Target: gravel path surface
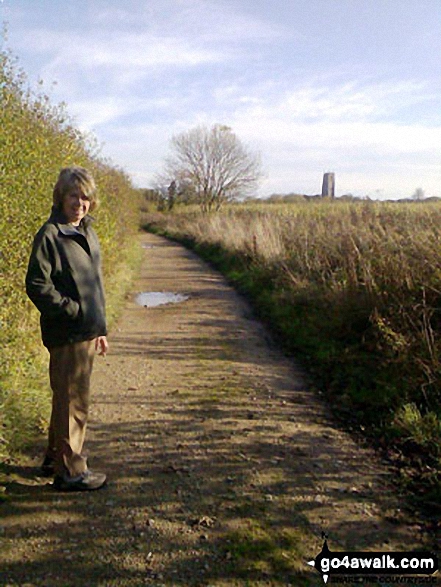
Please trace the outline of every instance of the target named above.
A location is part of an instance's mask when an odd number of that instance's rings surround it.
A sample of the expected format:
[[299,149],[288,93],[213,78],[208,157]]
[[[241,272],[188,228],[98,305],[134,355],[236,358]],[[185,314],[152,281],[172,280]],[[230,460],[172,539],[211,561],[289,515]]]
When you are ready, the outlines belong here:
[[[110,483],[98,492],[65,494],[55,492],[48,481],[37,476],[44,444],[40,444],[26,460],[10,467],[5,501],[0,503],[0,585],[56,587],[87,586],[196,585],[205,586],[324,585],[319,573],[305,564],[319,553],[323,544],[322,531],[327,533],[330,550],[406,550],[425,547],[423,526],[413,520],[392,489],[390,472],[369,449],[358,445],[335,425],[321,399],[307,389],[299,369],[273,345],[264,328],[255,320],[246,302],[227,285],[222,277],[181,246],[147,233],[140,236],[146,258],[116,328],[109,337],[110,351],[105,359],[97,356],[94,369],[92,410],[86,446],[90,467],[107,472]],[[188,300],[151,309],[135,303],[137,293],[165,291],[189,295]]]

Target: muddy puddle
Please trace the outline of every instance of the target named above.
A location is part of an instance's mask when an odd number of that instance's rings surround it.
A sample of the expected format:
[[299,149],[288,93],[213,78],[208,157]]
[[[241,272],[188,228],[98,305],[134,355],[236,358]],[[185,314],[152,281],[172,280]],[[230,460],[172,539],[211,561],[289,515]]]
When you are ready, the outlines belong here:
[[143,292],[138,294],[135,299],[136,303],[144,307],[155,307],[163,305],[170,304],[180,303],[187,300],[190,296],[183,294],[179,293],[167,292]]

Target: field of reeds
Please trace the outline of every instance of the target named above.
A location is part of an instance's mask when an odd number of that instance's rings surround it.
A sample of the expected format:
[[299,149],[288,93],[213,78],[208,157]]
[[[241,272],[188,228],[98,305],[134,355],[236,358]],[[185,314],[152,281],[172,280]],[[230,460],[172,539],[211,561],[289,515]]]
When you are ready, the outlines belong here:
[[18,450],[40,429],[46,429],[50,407],[50,396],[47,379],[47,355],[40,342],[39,314],[26,297],[24,283],[28,260],[34,235],[50,214],[53,187],[61,168],[70,165],[82,165],[91,171],[97,184],[101,205],[96,214],[96,228],[101,241],[110,319],[114,315],[132,264],[136,263],[135,239],[131,238],[138,227],[139,195],[124,172],[99,156],[95,140],[78,131],[70,119],[64,106],[52,104],[47,96],[29,88],[25,75],[8,52],[0,52],[0,59],[0,457],[4,458]]
[[390,203],[367,201],[341,202],[337,200],[304,201],[288,204],[245,203],[226,206],[217,214],[208,215],[183,207],[171,213],[149,213],[145,218],[146,227],[186,243],[222,270],[233,283],[250,297],[260,315],[272,328],[284,346],[302,361],[316,387],[324,393],[344,424],[367,433],[405,466],[412,462],[410,477],[415,476],[433,489],[439,486],[438,474],[441,457],[441,248],[441,203]]

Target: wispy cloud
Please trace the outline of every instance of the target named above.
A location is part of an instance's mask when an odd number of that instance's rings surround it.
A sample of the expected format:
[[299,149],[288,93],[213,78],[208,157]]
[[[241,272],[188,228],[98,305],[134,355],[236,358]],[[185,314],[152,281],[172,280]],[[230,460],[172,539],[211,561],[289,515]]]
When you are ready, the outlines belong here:
[[314,81],[304,83],[290,89],[274,80],[253,88],[242,87],[238,84],[216,89],[215,95],[219,103],[232,104],[239,108],[243,105],[249,105],[246,110],[248,116],[256,118],[264,117],[270,113],[273,117],[292,120],[317,121],[380,120],[393,119],[399,122],[405,111],[413,106],[439,100],[437,94],[424,82],[409,80],[378,82],[349,81],[344,83],[323,85]]
[[192,67],[207,63],[215,63],[226,60],[229,56],[222,52],[199,46],[190,39],[176,38],[169,36],[153,36],[149,32],[139,33],[114,32],[110,39],[108,33],[96,35],[89,39],[77,33],[68,34],[41,29],[33,32],[30,39],[26,41],[27,49],[34,52],[46,52],[53,56],[45,67],[46,71],[54,71],[59,67],[72,66],[76,69],[88,71],[95,68],[107,68],[113,70],[122,70],[126,68],[146,69],[166,66],[171,67],[175,66],[181,68]]
[[64,27],[54,30],[51,26],[43,24],[31,27],[26,23],[26,34],[19,38],[20,48],[37,53],[53,55],[52,67],[60,62],[80,68],[108,67],[113,69],[122,68],[147,68],[167,66],[183,68],[197,66],[209,63],[218,63],[237,58],[247,43],[260,43],[281,37],[281,28],[269,25],[263,20],[250,18],[233,9],[225,10],[225,6],[201,0],[151,0],[147,3],[130,0],[122,7],[97,0],[94,4],[92,17],[93,27],[87,20],[87,13],[83,15],[84,22],[78,22],[76,27]]
[[116,122],[122,123],[123,118],[125,121],[125,125],[130,126],[126,119],[140,120],[144,120],[146,116],[156,113],[169,113],[173,105],[173,98],[139,98],[134,96],[129,99],[113,95],[104,95],[95,97],[82,99],[78,99],[72,102],[69,108],[69,112],[77,119],[79,127],[83,130],[92,130],[96,131],[99,126],[106,125]]
[[[277,91],[277,85],[273,84],[250,93],[236,86],[217,93],[219,101],[234,100],[235,112],[227,121],[249,144],[262,152],[264,160],[271,171],[269,181],[273,187],[286,185],[290,176],[293,188],[309,192],[313,177],[320,178],[321,173],[327,170],[337,171],[340,181],[339,187],[345,191],[357,191],[357,185],[363,183],[363,193],[375,194],[380,185],[397,198],[404,184],[416,187],[422,183],[431,194],[440,194],[439,154],[441,150],[440,124],[435,120],[417,123],[408,119],[408,112],[416,106],[437,101],[436,94],[428,84],[412,80],[371,83],[358,80],[337,86],[316,86],[311,83],[289,90]],[[363,174],[363,181],[354,181],[355,170]]]
[[[323,170],[336,170],[339,189],[346,191],[360,190],[400,195],[400,190],[421,185],[428,192],[440,193],[439,153],[441,149],[441,114],[439,110],[439,76],[432,65],[420,76],[423,59],[419,46],[408,48],[409,35],[401,37],[395,10],[383,4],[380,16],[366,13],[372,25],[384,17],[396,33],[392,43],[388,31],[360,28],[359,15],[353,2],[347,16],[341,9],[337,16],[322,0],[265,3],[246,0],[107,0],[81,1],[82,11],[71,2],[58,12],[56,0],[43,0],[28,10],[10,0],[11,37],[12,47],[29,60],[31,76],[58,82],[51,92],[55,100],[64,100],[82,130],[93,130],[105,145],[105,153],[132,172],[136,181],[145,185],[160,167],[172,135],[198,124],[228,123],[243,141],[261,151],[268,178],[262,193],[269,190],[314,192]],[[409,5],[406,12],[419,18],[425,59],[430,47],[439,47],[439,39],[427,25],[425,13]],[[414,54],[418,54],[414,67],[402,74]],[[392,46],[392,54],[383,60],[376,45],[385,53]],[[320,38],[322,30],[333,30],[332,36]],[[367,35],[363,43],[356,43],[359,34]],[[397,60],[404,46],[406,59]],[[400,23],[409,23],[402,14]],[[413,28],[411,38],[419,38]]]
[[155,35],[164,34],[189,38],[202,42],[207,42],[211,44],[224,43],[264,42],[283,37],[287,34],[287,30],[284,26],[270,23],[265,19],[245,13],[239,3],[237,4],[205,0],[151,0],[144,2],[130,0],[125,3],[125,7],[112,5],[98,0],[95,15],[96,21],[101,25],[107,28],[113,26],[117,23],[122,28],[133,30],[148,29]]

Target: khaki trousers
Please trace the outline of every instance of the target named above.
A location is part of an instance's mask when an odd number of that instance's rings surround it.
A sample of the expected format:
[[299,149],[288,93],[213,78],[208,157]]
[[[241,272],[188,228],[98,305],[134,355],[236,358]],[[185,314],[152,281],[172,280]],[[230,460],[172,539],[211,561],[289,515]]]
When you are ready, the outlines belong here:
[[62,475],[66,473],[71,476],[76,476],[87,470],[87,460],[82,454],[89,409],[90,380],[95,352],[95,339],[87,341],[69,344],[49,349],[50,355],[49,373],[51,386],[53,393],[52,410],[49,431],[47,455],[55,459],[54,466],[55,474]]

